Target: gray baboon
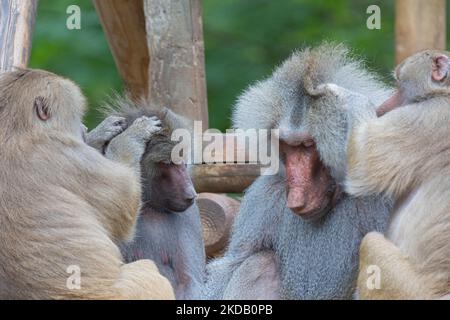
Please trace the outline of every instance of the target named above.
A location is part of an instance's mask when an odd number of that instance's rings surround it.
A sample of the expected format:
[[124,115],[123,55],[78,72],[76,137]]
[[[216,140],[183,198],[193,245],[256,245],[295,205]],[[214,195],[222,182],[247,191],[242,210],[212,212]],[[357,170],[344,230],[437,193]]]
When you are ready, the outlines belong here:
[[132,237],[140,203],[139,162],[146,143],[160,128],[158,120],[141,117],[125,133],[111,140],[105,157],[83,141],[81,120],[85,107],[85,100],[79,88],[72,82],[45,71],[35,70],[21,70],[0,74],[0,117],[2,124],[0,131],[0,244],[0,299],[7,299],[124,298],[174,298],[169,281],[160,275],[154,263],[148,260],[141,260],[134,263],[124,264],[118,245],[120,241]]
[[[435,298],[450,293],[450,139],[450,97],[449,60],[447,52],[428,50],[409,57],[396,68],[397,89],[393,96],[380,106],[375,115],[371,108],[360,108],[371,103],[366,99],[333,85],[327,85],[330,92],[337,98],[335,104],[348,111],[351,129],[348,146],[348,176],[346,184],[348,192],[356,196],[385,193],[397,201],[385,239],[382,234],[370,233],[364,238],[361,248],[361,264],[358,282],[358,290],[361,298],[402,299]],[[380,267],[380,287],[376,288],[369,283],[374,278],[370,266]],[[360,102],[357,109],[354,102],[357,98]]]
[[[131,262],[139,259],[151,259],[156,263],[162,275],[168,278],[174,288],[177,299],[193,299],[198,298],[205,279],[205,256],[201,222],[198,208],[195,202],[196,193],[188,172],[184,163],[176,164],[171,161],[171,152],[177,142],[171,140],[172,132],[176,129],[191,129],[191,122],[167,109],[160,109],[149,106],[144,100],[134,104],[129,98],[121,98],[116,100],[116,111],[108,112],[129,124],[141,116],[157,116],[162,122],[162,130],[148,142],[141,163],[141,172],[143,184],[142,206],[136,229],[136,235],[134,241],[123,245],[122,252],[127,262]],[[125,134],[130,129],[125,129]]]
[[205,290],[205,297],[215,299],[230,298],[337,299],[351,298],[355,288],[358,265],[358,249],[363,236],[371,230],[383,231],[387,223],[391,202],[378,196],[353,197],[341,191],[345,175],[345,150],[346,134],[345,119],[336,119],[334,112],[327,104],[316,104],[317,100],[306,91],[305,86],[331,82],[367,96],[375,103],[381,103],[390,93],[376,78],[365,70],[359,62],[351,58],[344,47],[324,44],[314,49],[306,49],[295,53],[277,69],[271,77],[251,87],[238,100],[233,117],[235,128],[279,128],[281,161],[279,173],[273,176],[260,176],[247,191],[234,224],[231,241],[225,256],[208,265],[208,280]]

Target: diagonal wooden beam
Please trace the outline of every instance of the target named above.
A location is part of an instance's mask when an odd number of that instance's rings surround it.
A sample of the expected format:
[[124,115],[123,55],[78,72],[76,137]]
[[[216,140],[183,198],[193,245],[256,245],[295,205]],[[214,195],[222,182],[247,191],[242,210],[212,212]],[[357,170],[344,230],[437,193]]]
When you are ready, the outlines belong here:
[[157,106],[165,106],[180,114],[192,119],[203,121],[203,127],[207,128],[208,122],[204,60],[204,54],[201,1],[199,0],[93,0],[99,16],[117,66],[126,86],[135,97],[142,96],[148,97],[151,103]]
[[32,43],[32,38],[34,27],[38,0],[32,0],[25,1],[21,0],[0,0],[0,71],[7,71],[15,67],[23,68],[27,67],[31,51]]
[[93,2],[99,17],[114,58],[117,67],[126,87],[134,97],[148,96],[148,79],[149,57],[147,43],[145,24],[145,20],[142,0],[94,0]]

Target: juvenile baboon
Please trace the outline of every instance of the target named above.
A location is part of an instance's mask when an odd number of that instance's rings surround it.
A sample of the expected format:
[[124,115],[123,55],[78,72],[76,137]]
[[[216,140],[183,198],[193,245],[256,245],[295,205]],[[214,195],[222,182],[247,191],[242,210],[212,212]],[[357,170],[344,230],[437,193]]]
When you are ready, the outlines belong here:
[[[127,262],[131,262],[142,258],[154,260],[162,275],[168,278],[175,290],[177,299],[198,299],[201,288],[205,280],[205,256],[201,222],[198,208],[195,202],[196,194],[185,163],[176,164],[172,162],[171,153],[177,142],[171,140],[172,132],[176,129],[191,129],[191,122],[167,109],[158,109],[150,106],[144,101],[137,103],[132,102],[128,97],[116,100],[116,107],[117,111],[109,112],[120,119],[124,118],[127,125],[142,116],[157,116],[162,122],[162,130],[155,135],[147,144],[141,163],[141,174],[143,183],[142,206],[136,229],[135,241],[122,245],[122,252]],[[125,133],[131,129],[125,129]]]
[[337,83],[346,88],[368,96],[375,103],[380,103],[387,98],[390,92],[341,46],[324,44],[316,48],[296,52],[267,79],[251,87],[239,98],[233,116],[234,126],[238,128],[279,128],[280,142],[280,171],[276,175],[259,177],[247,191],[234,224],[231,240],[225,256],[208,265],[208,278],[204,297],[212,299],[258,299],[262,298],[305,299],[342,299],[351,298],[355,288],[358,264],[358,250],[362,237],[371,230],[383,231],[387,223],[390,201],[379,196],[353,197],[341,191],[345,175],[345,150],[346,134],[345,119],[337,119],[333,109],[326,104],[317,104],[317,100],[306,91],[305,86],[331,82]]
[[[359,100],[361,105],[370,105],[369,100],[332,85],[327,86],[337,99],[335,105],[348,110],[352,130],[348,144],[348,166],[347,191],[356,196],[385,193],[396,200],[390,224],[386,234],[387,240],[381,234],[369,233],[361,245],[361,262],[358,289],[360,298],[404,299],[436,298],[450,293],[450,124],[450,99],[449,60],[447,52],[428,50],[409,57],[396,68],[397,89],[394,95],[379,107],[376,112],[366,112],[369,108],[355,108],[355,99]],[[375,275],[368,271],[370,266],[380,267],[380,287],[375,289],[368,284]]]
[[147,141],[160,129],[158,120],[144,117],[137,119],[127,131],[111,141],[105,157],[83,141],[81,120],[85,107],[85,100],[79,88],[72,82],[45,71],[35,70],[21,70],[0,74],[0,144],[0,299],[55,299],[78,298],[84,299],[161,298],[174,298],[169,281],[160,275],[154,263],[147,259],[124,265],[117,243],[132,237],[140,203],[139,162]]

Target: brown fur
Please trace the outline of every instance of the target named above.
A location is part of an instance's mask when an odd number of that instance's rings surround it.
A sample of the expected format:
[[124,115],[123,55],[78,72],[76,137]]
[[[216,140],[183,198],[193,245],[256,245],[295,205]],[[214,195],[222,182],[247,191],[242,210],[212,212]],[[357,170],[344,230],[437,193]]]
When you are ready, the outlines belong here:
[[[70,81],[44,71],[34,70],[23,70],[1,74],[0,79],[0,150],[0,299],[56,299],[75,298],[79,299],[174,298],[169,282],[159,274],[154,264],[147,259],[124,265],[116,242],[131,237],[140,203],[140,183],[129,156],[116,157],[125,163],[117,163],[107,159],[96,150],[85,144],[82,138],[81,121],[85,104],[84,98],[78,87]],[[70,275],[66,270],[72,264],[81,268],[81,289],[67,289],[66,282]],[[42,96],[50,113],[50,119],[44,122],[38,118],[34,109],[35,100]]]
[[[356,119],[354,128],[349,140],[348,155],[348,175],[347,188],[354,196],[372,193],[384,193],[397,199],[389,229],[386,235],[390,242],[379,235],[368,235],[361,246],[359,286],[359,290],[361,298],[395,298],[416,299],[438,297],[450,293],[450,126],[450,89],[447,78],[441,82],[431,82],[432,58],[446,53],[434,51],[425,51],[409,58],[396,70],[399,90],[405,100],[402,105],[379,118],[372,115]],[[382,286],[380,290],[368,290],[366,284],[367,275],[365,267],[369,265],[376,265],[381,268]]]

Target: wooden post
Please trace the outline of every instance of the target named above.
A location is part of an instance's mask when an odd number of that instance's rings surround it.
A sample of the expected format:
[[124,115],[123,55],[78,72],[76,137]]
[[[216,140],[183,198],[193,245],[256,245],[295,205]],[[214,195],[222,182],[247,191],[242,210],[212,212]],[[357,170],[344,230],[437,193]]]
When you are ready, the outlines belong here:
[[180,114],[195,120],[202,120],[204,129],[208,127],[208,122],[204,60],[204,53],[201,4],[200,0],[93,0],[114,57],[117,66],[127,88],[134,97],[144,96],[149,97],[149,101],[156,106],[165,106]]
[[38,0],[0,0],[0,72],[10,70],[14,67],[24,68],[27,67],[31,51],[32,43],[32,38],[34,27]]
[[426,49],[446,49],[446,0],[396,0],[396,20],[395,24],[396,32],[396,62],[399,63],[405,58],[419,51]]
[[208,120],[204,60],[204,51],[201,0],[144,0],[144,10],[146,19],[147,41],[150,59],[149,74],[149,93],[150,101],[156,105],[165,106],[180,114],[195,120],[203,120],[203,128],[208,128]]
[[209,193],[201,193],[197,199],[197,203],[199,207],[203,230],[203,237],[205,244],[205,251],[208,258],[211,258],[220,256],[226,248],[228,244],[234,219],[238,212],[240,203],[236,200],[224,195]]
[[149,57],[147,43],[145,24],[145,20],[142,0],[94,0],[95,7],[98,14],[111,49],[117,67],[126,87],[135,98],[148,95],[148,79]]

